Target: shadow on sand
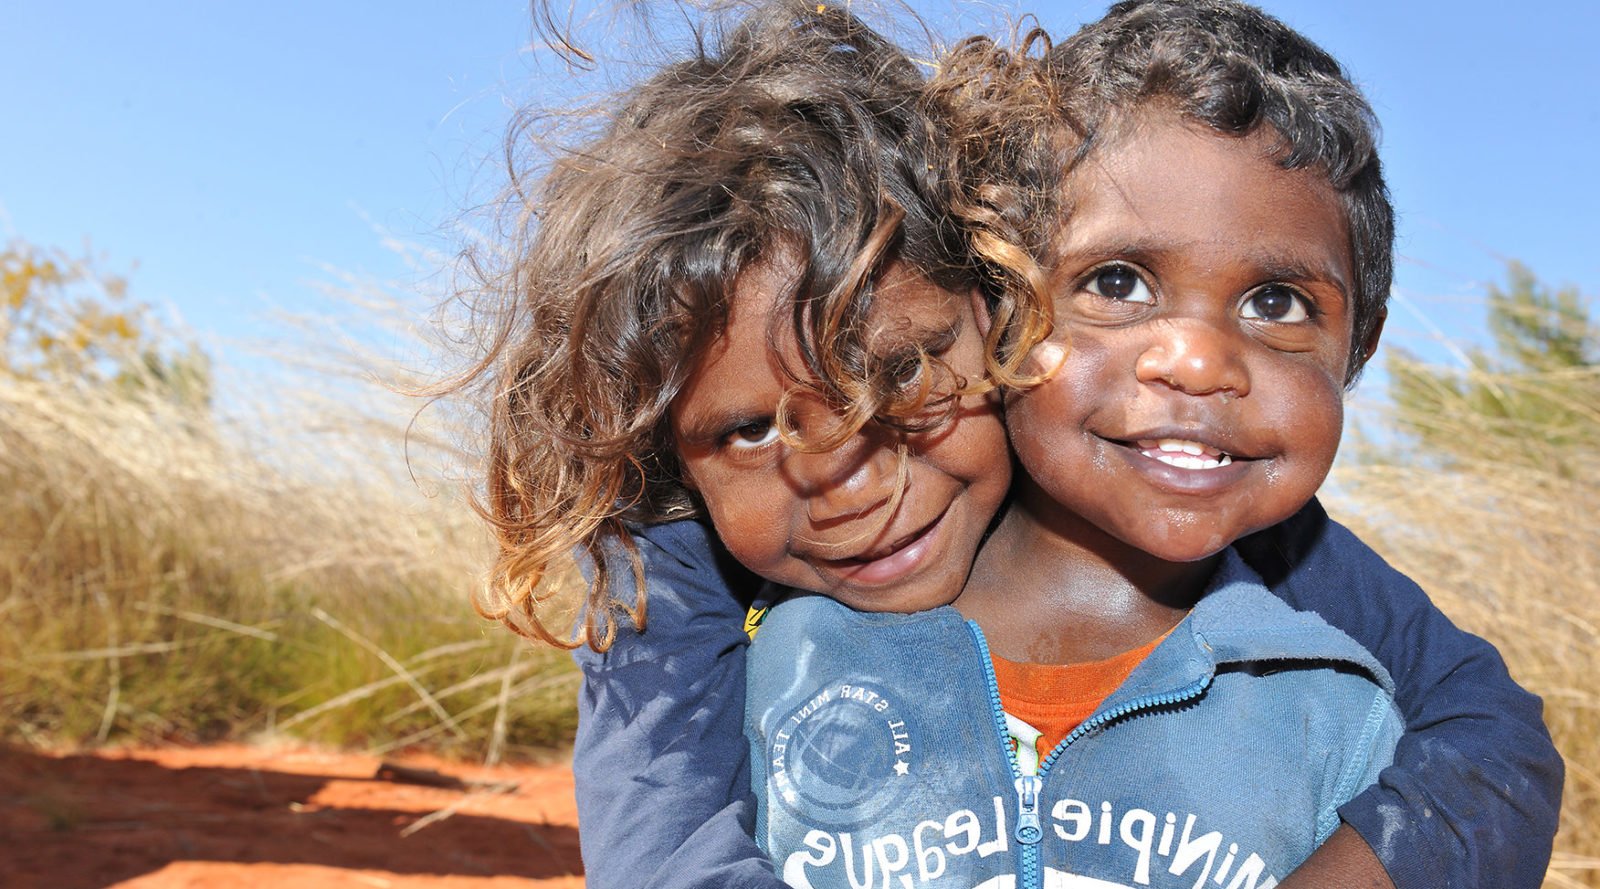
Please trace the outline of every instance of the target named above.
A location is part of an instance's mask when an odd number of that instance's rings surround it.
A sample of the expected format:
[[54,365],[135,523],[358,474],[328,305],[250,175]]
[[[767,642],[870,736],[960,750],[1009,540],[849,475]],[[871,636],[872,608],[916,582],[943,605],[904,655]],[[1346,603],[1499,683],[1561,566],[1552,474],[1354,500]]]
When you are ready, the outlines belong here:
[[548,877],[582,874],[575,827],[458,813],[407,836],[400,833],[427,811],[363,808],[327,808],[309,802],[330,780],[351,781],[345,776],[303,775],[244,768],[195,767],[174,769],[143,760],[76,756],[54,757],[0,747],[0,887],[44,886],[77,889],[107,886],[158,870],[175,861],[305,864],[413,875]]

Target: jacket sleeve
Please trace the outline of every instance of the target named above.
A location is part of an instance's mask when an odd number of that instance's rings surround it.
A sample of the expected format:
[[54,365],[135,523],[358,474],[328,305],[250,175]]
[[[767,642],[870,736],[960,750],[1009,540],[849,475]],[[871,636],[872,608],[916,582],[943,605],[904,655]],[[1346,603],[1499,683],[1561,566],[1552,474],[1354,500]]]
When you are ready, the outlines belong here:
[[583,675],[578,703],[579,723],[573,756],[582,855],[589,889],[685,889],[689,887],[769,889],[783,886],[752,838],[754,804],[743,724],[745,692],[745,609],[757,581],[727,560],[708,528],[688,520],[635,531],[646,572],[647,620],[643,633],[624,625],[607,653],[581,648],[573,653]]
[[1513,682],[1499,653],[1486,641],[1458,628],[1434,606],[1423,591],[1335,521],[1314,501],[1286,522],[1241,541],[1240,549],[1276,594],[1298,609],[1314,611],[1372,651],[1393,677],[1405,726],[1391,766],[1380,772],[1377,782],[1338,810],[1372,848],[1398,889],[1496,886],[1534,889],[1544,881],[1557,823],[1565,767],[1542,720],[1542,701]]

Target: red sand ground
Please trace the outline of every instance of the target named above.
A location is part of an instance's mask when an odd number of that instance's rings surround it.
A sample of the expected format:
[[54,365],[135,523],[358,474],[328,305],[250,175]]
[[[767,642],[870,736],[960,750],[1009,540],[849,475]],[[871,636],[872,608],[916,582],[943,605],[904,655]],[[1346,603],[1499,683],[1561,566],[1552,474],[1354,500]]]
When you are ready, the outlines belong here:
[[[396,889],[582,889],[571,775],[565,766],[512,766],[487,769],[416,756],[390,757],[388,761],[432,772],[451,788],[375,778],[380,762],[376,757],[305,750],[220,746],[60,755],[0,748],[0,887],[187,889],[240,886],[315,889],[389,887]],[[417,820],[442,811],[454,812],[403,835]]]

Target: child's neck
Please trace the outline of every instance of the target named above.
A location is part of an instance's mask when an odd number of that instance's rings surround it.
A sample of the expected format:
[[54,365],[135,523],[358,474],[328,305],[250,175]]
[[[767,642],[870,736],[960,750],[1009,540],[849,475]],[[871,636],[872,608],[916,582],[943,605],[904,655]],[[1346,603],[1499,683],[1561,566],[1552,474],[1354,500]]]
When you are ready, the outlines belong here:
[[979,623],[993,652],[1010,660],[1040,663],[1072,663],[1103,659],[1140,646],[1174,627],[1196,603],[1215,568],[1216,557],[1192,563],[1167,562],[1121,542],[1077,515],[1066,511],[1023,479],[998,526],[980,550],[964,590],[954,604],[963,615]]

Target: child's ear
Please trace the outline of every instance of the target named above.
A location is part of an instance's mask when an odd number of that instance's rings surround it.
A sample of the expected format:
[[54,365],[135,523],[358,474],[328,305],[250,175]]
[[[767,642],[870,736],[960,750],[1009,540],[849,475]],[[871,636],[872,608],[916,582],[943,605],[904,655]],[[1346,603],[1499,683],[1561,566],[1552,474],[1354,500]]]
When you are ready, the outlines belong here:
[[993,320],[988,303],[983,297],[979,288],[974,288],[969,295],[978,331],[981,337],[986,339],[989,335]]
[[1361,356],[1363,366],[1372,358],[1376,351],[1387,319],[1387,307],[1380,308],[1375,325],[1362,347]]

